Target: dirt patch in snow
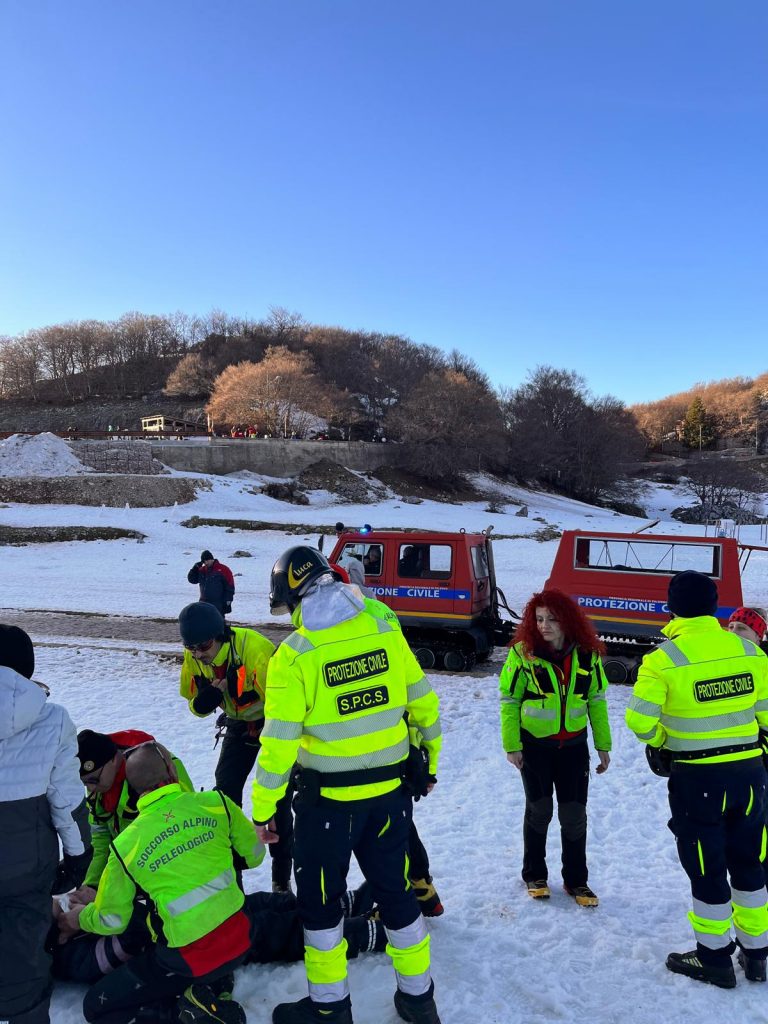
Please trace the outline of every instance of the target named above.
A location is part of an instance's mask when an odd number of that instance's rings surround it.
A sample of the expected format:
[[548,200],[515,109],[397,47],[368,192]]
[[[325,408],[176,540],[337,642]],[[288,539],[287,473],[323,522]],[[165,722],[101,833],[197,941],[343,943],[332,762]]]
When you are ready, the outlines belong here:
[[119,528],[78,526],[38,527],[20,527],[0,526],[0,545],[22,545],[40,543],[126,539],[144,540],[146,536],[139,531]]
[[204,487],[206,482],[195,479],[179,477],[115,475],[24,477],[0,476],[0,501],[17,503],[122,507],[126,505],[137,508],[161,507],[187,503],[193,500],[199,487]]
[[488,495],[480,493],[469,481],[462,477],[447,479],[438,483],[424,479],[414,474],[403,471],[393,466],[383,466],[376,470],[375,476],[397,494],[404,498],[415,498],[433,500],[457,505],[462,502],[484,500]]
[[370,490],[367,484],[352,472],[341,466],[326,459],[322,459],[309,466],[298,475],[297,482],[300,488],[307,490],[325,490],[335,494],[344,502],[355,503],[363,503],[369,501],[371,497]]

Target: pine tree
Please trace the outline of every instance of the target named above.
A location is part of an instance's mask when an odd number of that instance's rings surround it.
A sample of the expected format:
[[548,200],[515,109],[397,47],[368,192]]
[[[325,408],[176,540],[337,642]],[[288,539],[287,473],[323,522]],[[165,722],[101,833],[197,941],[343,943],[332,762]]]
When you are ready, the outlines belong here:
[[716,427],[713,418],[707,412],[700,396],[696,396],[691,402],[685,416],[683,428],[683,441],[688,448],[695,449],[703,449],[711,447],[715,441],[717,436]]

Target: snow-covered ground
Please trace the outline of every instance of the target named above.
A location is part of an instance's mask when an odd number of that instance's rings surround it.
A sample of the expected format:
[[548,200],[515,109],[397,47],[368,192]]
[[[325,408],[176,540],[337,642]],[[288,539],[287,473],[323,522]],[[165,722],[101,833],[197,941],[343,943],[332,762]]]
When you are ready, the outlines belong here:
[[[622,724],[630,689],[615,686],[608,696],[615,748],[609,773],[592,778],[589,843],[590,880],[601,900],[598,910],[581,910],[555,886],[549,903],[531,902],[520,881],[523,794],[518,773],[505,761],[499,738],[496,681],[492,677],[436,675],[434,682],[441,698],[445,741],[438,787],[416,810],[446,913],[430,923],[436,991],[443,1024],[539,1024],[582,1020],[594,1024],[657,1024],[660,1017],[684,1024],[768,1021],[768,993],[740,978],[736,991],[725,992],[669,974],[663,964],[668,951],[691,949],[692,936],[686,919],[690,892],[666,825],[668,814],[665,783],[648,772],[642,747]],[[260,533],[180,526],[190,515],[318,524],[345,523],[475,530],[493,523],[499,534],[522,534],[523,538],[497,541],[495,551],[498,580],[514,608],[545,581],[558,543],[529,539],[544,521],[558,527],[635,530],[644,522],[547,494],[505,488],[506,514],[488,514],[481,503],[409,505],[393,497],[374,506],[338,505],[318,493],[309,507],[296,507],[246,492],[253,479],[218,479],[189,506],[160,509],[123,509],[13,505],[0,509],[0,525],[93,524],[130,527],[146,533],[146,542],[125,541],[32,545],[4,548],[4,607],[73,610],[170,617],[197,595],[185,574],[206,547],[238,572],[233,618],[245,622],[265,622],[270,567],[282,549],[303,539],[279,530]],[[154,651],[93,648],[68,639],[35,635],[38,677],[52,686],[52,698],[67,705],[78,727],[108,730],[129,727],[149,729],[183,758],[197,786],[211,785],[216,758],[211,722],[193,719],[177,692],[178,666]],[[239,971],[236,993],[252,1022],[267,1022],[276,1002],[305,995],[303,966],[250,966]],[[395,1024],[392,972],[385,957],[366,956],[349,966],[356,1024]],[[79,1023],[82,987],[59,985],[53,995],[53,1024]],[[756,552],[743,583],[748,602],[768,605],[768,562]],[[685,502],[682,493],[655,486],[643,498],[652,519]],[[559,836],[553,827],[550,844],[550,878],[558,881]],[[269,887],[269,866],[245,875],[250,888]],[[685,532],[680,523],[663,521],[653,532]],[[742,530],[740,539],[760,543],[759,527]],[[528,518],[513,515],[523,502],[529,506]],[[231,558],[237,549],[250,551],[253,558]]]

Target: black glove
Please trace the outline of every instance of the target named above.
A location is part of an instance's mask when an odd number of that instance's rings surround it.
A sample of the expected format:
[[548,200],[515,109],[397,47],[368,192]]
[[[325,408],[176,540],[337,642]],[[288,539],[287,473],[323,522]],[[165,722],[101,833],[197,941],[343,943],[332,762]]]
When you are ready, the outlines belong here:
[[52,894],[59,894],[67,892],[82,885],[93,856],[93,847],[88,847],[82,854],[76,855],[64,854],[58,866],[54,883],[52,889]]
[[225,615],[230,614],[232,609],[231,602],[226,602],[224,605],[223,610],[223,614]]
[[206,685],[202,685],[192,703],[193,708],[196,713],[202,715],[207,715],[220,705],[224,699],[224,694],[219,688],[209,683]]
[[646,744],[646,755],[649,766],[654,774],[661,777],[669,777],[671,774],[671,768],[673,760],[671,751],[663,748],[656,748]]

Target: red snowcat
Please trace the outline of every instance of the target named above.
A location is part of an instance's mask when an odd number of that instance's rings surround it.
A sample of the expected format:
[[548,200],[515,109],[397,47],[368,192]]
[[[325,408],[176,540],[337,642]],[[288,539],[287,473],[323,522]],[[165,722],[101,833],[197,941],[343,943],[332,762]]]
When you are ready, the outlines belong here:
[[562,536],[547,585],[567,593],[585,610],[606,645],[605,671],[610,682],[633,682],[642,656],[664,639],[659,629],[671,618],[666,602],[669,580],[682,570],[695,570],[710,576],[716,581],[719,595],[718,618],[724,626],[733,610],[743,604],[741,574],[752,550],[768,550],[763,546],[742,544],[732,537],[720,537],[586,532],[579,530],[565,530]]
[[496,585],[490,528],[482,533],[423,531],[346,531],[339,538],[328,559],[345,567],[352,558],[360,561],[364,569],[366,586],[398,615],[405,635],[419,662],[425,669],[442,668],[451,671],[468,671],[477,662],[486,660],[497,645],[508,645],[514,629],[513,621],[501,618],[500,607],[509,610],[503,594]]

